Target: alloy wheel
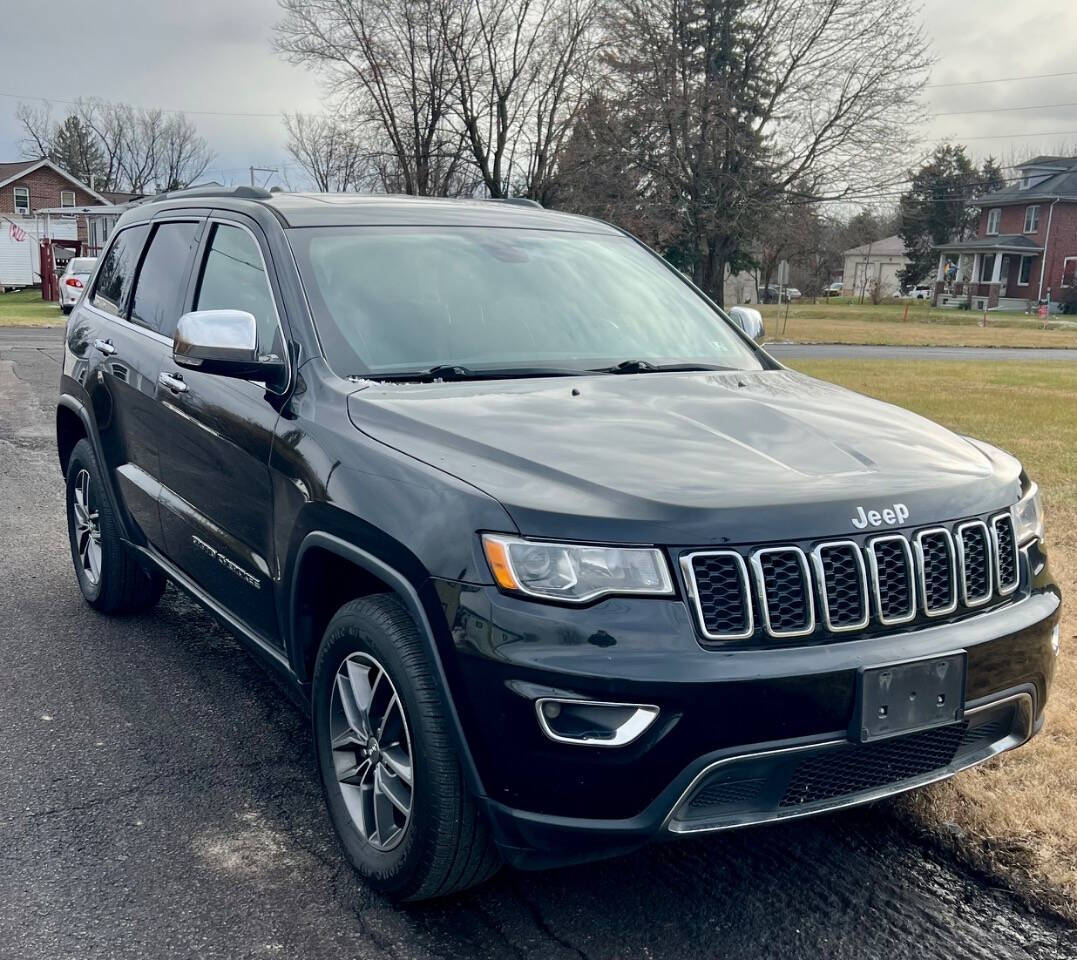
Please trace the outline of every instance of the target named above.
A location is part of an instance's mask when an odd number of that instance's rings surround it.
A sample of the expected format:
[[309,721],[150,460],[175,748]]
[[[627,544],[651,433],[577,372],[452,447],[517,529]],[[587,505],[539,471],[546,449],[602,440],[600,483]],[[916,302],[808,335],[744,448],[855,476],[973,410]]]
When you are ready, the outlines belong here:
[[102,561],[101,538],[99,515],[91,500],[90,475],[86,469],[80,469],[74,485],[74,501],[73,505],[76,541],[79,558],[85,576],[90,584],[95,585],[100,581]]
[[330,735],[335,774],[346,806],[357,830],[371,846],[380,851],[389,851],[403,840],[410,819],[413,802],[414,778],[410,735],[402,701],[384,667],[373,657],[357,651],[346,658],[336,671],[330,708]]

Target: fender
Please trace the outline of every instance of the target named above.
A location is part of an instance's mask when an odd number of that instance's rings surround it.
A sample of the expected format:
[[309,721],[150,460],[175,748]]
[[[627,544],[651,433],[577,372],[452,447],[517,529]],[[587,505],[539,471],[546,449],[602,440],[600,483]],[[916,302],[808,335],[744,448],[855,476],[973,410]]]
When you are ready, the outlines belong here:
[[[85,435],[93,449],[95,457],[102,468],[101,485],[105,491],[113,514],[117,521],[122,539],[131,543],[130,533],[126,520],[126,515],[116,494],[114,487],[114,480],[106,466],[106,462],[94,424],[84,404],[77,398],[68,393],[63,393],[58,397],[57,408],[62,407],[72,411],[78,416],[83,425]],[[57,439],[57,452],[59,452],[58,437]]]
[[307,534],[300,544],[293,567],[289,596],[288,654],[291,663],[296,665],[299,652],[294,647],[296,633],[295,612],[298,608],[298,581],[304,555],[312,547],[319,547],[350,561],[388,584],[413,618],[438,678],[438,692],[444,709],[450,721],[450,732],[470,788],[476,797],[485,797],[481,779],[466,740],[458,713],[449,692],[449,683],[430,622],[417,590],[405,576],[376,556],[332,534],[315,530]]

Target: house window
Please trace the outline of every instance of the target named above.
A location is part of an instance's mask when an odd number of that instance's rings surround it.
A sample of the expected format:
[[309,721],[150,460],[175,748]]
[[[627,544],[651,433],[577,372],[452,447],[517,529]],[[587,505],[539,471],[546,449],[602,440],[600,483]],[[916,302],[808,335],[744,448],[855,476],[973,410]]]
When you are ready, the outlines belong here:
[[1020,260],[1019,270],[1017,284],[1019,286],[1029,286],[1033,256],[1022,256]]
[[1066,257],[1063,262],[1062,287],[1072,287],[1077,286],[1077,257]]
[[981,257],[979,282],[988,283],[992,281],[994,266],[995,254],[986,254]]
[[28,187],[17,186],[13,188],[14,196],[14,209],[15,213],[25,216],[30,216],[30,192]]
[[75,207],[75,192],[72,190],[62,190],[60,193],[60,207]]
[[1001,213],[1001,208],[993,208],[988,211],[986,231],[987,235],[997,235],[999,232],[999,228]]
[[1026,207],[1024,225],[1024,233],[1035,233],[1038,229],[1040,205],[1031,205]]
[[1022,176],[1019,182],[1019,189],[1024,190],[1028,189],[1031,181],[1030,174],[1026,171],[1022,171]]

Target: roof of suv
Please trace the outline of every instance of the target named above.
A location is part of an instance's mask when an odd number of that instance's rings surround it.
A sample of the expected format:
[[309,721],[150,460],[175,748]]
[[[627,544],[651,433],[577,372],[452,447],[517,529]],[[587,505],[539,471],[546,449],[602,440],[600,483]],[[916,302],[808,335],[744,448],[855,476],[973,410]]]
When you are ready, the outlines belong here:
[[[366,195],[343,193],[274,193],[248,188],[179,191],[159,197],[154,201],[173,205],[243,209],[255,204],[270,210],[288,227],[305,227],[355,225],[470,226],[514,227],[610,234],[620,234],[616,228],[599,220],[545,209],[536,204],[518,200],[454,199],[385,195]],[[146,211],[149,203],[139,207]]]

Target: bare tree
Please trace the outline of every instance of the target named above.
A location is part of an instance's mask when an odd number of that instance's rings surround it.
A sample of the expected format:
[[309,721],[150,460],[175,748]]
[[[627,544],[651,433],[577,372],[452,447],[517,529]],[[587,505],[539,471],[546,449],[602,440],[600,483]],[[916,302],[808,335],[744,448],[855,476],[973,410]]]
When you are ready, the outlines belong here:
[[507,197],[515,186],[528,197],[541,198],[550,190],[553,170],[574,121],[590,95],[595,55],[601,43],[598,30],[598,3],[594,0],[463,0],[446,9],[450,14],[442,27],[455,74],[455,112],[462,124],[471,153],[490,197]]
[[21,151],[28,156],[47,156],[81,179],[94,181],[94,189],[145,192],[155,189],[168,190],[189,185],[202,175],[212,158],[206,142],[182,114],[166,114],[159,110],[138,109],[124,104],[114,104],[95,99],[76,101],[74,108],[61,123],[54,123],[49,105],[34,108],[20,102],[16,114],[25,131]]
[[158,161],[155,177],[158,188],[166,191],[189,186],[201,178],[212,159],[206,140],[197,134],[196,129],[183,114],[173,114],[166,119],[158,137]]
[[389,180],[397,179],[406,194],[438,195],[450,192],[459,173],[462,146],[460,134],[448,121],[453,75],[440,31],[446,16],[442,6],[453,0],[279,0],[285,15],[277,26],[276,48],[293,62],[315,66],[326,80],[331,94],[353,105],[364,127],[375,131],[370,141],[385,145],[380,166]]

